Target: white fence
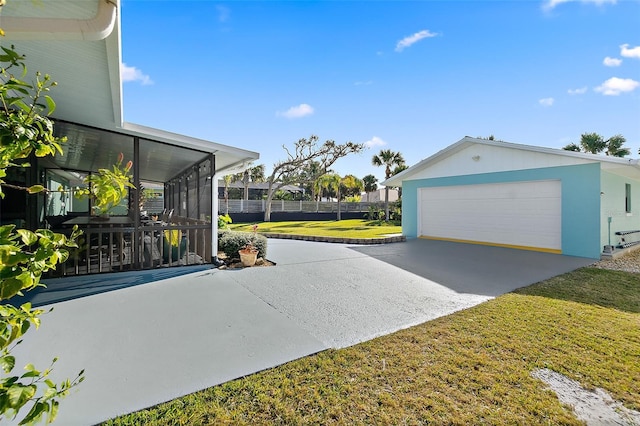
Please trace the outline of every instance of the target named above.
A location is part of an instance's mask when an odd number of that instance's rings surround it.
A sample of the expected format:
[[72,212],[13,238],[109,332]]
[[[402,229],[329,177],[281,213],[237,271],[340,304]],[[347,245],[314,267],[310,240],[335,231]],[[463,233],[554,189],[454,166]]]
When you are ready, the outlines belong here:
[[[324,201],[320,202],[310,201],[295,201],[273,200],[271,204],[271,212],[338,212],[338,203]],[[242,200],[232,199],[228,200],[220,199],[218,208],[220,213],[255,213],[264,212],[266,207],[266,200]],[[340,202],[340,212],[368,212],[370,206],[374,206],[378,208],[384,208],[384,202]]]

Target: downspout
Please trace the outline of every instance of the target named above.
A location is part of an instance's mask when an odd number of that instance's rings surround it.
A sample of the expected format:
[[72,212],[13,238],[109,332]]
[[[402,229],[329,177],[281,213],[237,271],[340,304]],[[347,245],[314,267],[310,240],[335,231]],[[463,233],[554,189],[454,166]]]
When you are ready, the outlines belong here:
[[218,210],[219,206],[218,197],[218,193],[219,187],[216,174],[215,155],[211,154],[210,156],[211,172],[208,178],[211,179],[211,227],[212,231],[211,238],[211,263],[216,267],[224,265],[224,262],[217,258],[218,248]]
[[12,40],[86,40],[93,41],[105,39],[114,29],[117,19],[117,0],[99,0],[96,16],[89,19],[43,18],[0,16],[0,27],[8,34]]

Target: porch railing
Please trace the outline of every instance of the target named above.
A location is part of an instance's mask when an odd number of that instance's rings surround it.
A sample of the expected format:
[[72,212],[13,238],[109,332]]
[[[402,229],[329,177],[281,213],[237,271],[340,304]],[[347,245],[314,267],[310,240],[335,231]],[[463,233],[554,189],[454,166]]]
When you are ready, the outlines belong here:
[[179,218],[174,218],[177,223],[145,225],[136,228],[131,226],[117,227],[90,226],[80,227],[83,232],[78,241],[78,249],[71,249],[69,258],[52,276],[67,276],[119,271],[151,269],[155,268],[210,263],[212,257],[211,240],[211,224]]

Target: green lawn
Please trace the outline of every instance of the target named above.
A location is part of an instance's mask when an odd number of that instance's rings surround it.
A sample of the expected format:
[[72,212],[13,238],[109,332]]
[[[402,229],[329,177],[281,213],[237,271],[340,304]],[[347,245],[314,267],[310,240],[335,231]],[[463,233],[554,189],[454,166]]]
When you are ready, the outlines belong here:
[[584,268],[502,296],[472,308],[345,349],[327,351],[181,398],[107,423],[111,425],[246,424],[449,424],[534,425],[581,424],[542,383],[530,377],[530,371],[539,368],[549,368],[581,382],[585,388],[601,387],[630,409],[640,409],[640,274]]
[[382,222],[359,219],[348,219],[339,221],[298,221],[276,222],[263,222],[247,224],[230,224],[229,228],[233,230],[242,231],[252,231],[252,226],[258,224],[257,232],[263,234],[272,234],[274,233],[313,236],[345,237],[358,238],[377,238],[386,236],[392,234],[402,234],[401,225],[389,224]]

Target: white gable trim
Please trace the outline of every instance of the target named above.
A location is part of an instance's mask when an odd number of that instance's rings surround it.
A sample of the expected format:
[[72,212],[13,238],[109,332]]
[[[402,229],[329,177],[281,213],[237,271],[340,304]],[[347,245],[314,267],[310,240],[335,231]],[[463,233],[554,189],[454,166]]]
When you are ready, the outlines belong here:
[[638,160],[589,154],[555,149],[466,137],[400,173],[381,183],[386,186],[402,186],[402,181],[439,177],[466,175],[514,170],[519,170],[593,163],[600,162],[604,169],[614,170],[631,166],[636,173],[640,173],[640,167]]

